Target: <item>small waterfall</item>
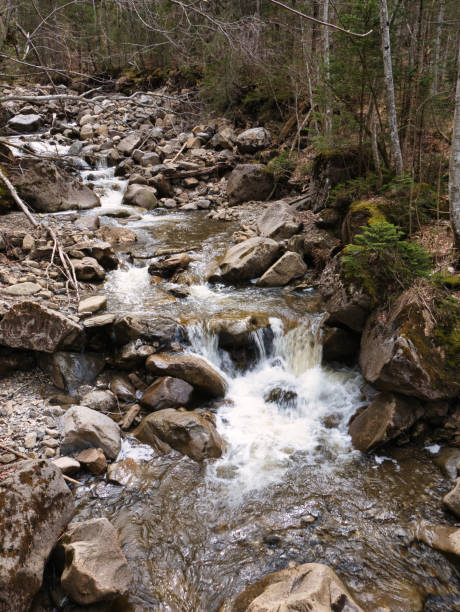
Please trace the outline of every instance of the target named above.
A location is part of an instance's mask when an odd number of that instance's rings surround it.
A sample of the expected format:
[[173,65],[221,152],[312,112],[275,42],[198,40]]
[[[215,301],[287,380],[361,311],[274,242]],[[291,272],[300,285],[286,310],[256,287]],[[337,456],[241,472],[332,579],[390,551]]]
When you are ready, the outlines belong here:
[[278,355],[283,358],[288,369],[297,376],[301,375],[311,368],[321,365],[322,359],[322,345],[321,340],[323,317],[318,316],[305,323],[287,331],[286,334],[279,333],[275,336],[276,340],[275,344]]

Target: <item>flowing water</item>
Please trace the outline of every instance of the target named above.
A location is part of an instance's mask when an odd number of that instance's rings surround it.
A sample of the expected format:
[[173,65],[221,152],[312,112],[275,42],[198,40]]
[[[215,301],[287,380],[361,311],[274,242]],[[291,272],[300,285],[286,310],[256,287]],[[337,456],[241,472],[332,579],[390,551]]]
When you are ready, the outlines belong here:
[[[108,295],[108,310],[150,317],[167,316],[179,321],[185,330],[186,350],[205,358],[225,375],[229,389],[224,400],[206,406],[216,412],[217,428],[227,444],[222,458],[199,464],[175,452],[162,457],[128,437],[118,458],[133,457],[139,465],[125,487],[90,480],[76,491],[79,518],[106,516],[118,527],[123,548],[135,574],[129,600],[105,607],[109,610],[179,612],[211,612],[225,609],[225,602],[265,574],[297,563],[325,562],[336,570],[366,611],[441,612],[460,610],[460,581],[454,566],[441,554],[412,540],[413,526],[419,519],[447,522],[439,500],[451,486],[424,449],[404,447],[385,452],[388,456],[365,456],[353,450],[347,432],[349,418],[373,395],[356,369],[322,365],[320,338],[323,318],[312,292],[209,285],[204,281],[206,267],[230,242],[234,224],[207,220],[205,213],[127,210],[128,218],[111,217],[127,208],[121,204],[126,182],[114,177],[110,168],[82,172],[102,196],[102,222],[118,223],[137,232],[139,242],[119,249],[123,266],[109,274],[102,291]],[[176,300],[163,285],[151,284],[147,270],[148,260],[160,252],[188,251],[194,261],[182,280],[189,288],[189,297]],[[222,316],[236,321],[250,316],[266,317],[267,325],[251,334],[252,356],[250,363],[236,365],[230,354],[219,346],[215,323]]]

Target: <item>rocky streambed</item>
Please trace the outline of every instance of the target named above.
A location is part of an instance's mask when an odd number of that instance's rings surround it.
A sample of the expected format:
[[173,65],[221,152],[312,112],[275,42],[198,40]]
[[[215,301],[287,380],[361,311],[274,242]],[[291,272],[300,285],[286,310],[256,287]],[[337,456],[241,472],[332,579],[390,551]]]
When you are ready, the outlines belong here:
[[[1,556],[10,559],[0,572],[0,610],[72,610],[275,610],[281,605],[376,611],[457,610],[460,604],[457,484],[451,493],[460,456],[456,381],[449,368],[431,363],[438,356],[429,336],[422,336],[423,345],[408,342],[407,320],[415,308],[410,295],[403,296],[390,314],[372,310],[366,296],[343,281],[337,255],[341,240],[325,226],[317,201],[296,210],[299,195],[265,203],[275,187],[263,164],[270,156],[270,134],[266,129],[236,130],[225,121],[196,125],[177,117],[184,103],[157,92],[141,96],[138,105],[114,95],[92,103],[69,101],[65,121],[51,117],[60,108],[9,106],[17,114],[9,121],[9,174],[19,193],[39,213],[40,227],[32,229],[18,212],[0,216],[1,246],[0,371],[2,378],[0,494],[4,540]],[[79,281],[78,296],[58,256],[61,245]],[[65,485],[60,471],[81,483]],[[32,128],[43,133],[17,135]]]

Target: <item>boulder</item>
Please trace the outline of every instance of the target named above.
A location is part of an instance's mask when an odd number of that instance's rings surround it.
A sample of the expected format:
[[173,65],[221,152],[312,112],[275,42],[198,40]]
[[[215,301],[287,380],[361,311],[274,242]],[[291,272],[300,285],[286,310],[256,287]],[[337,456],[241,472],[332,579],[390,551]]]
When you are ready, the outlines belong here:
[[42,212],[54,212],[73,209],[84,210],[100,206],[99,197],[86,185],[72,176],[69,172],[49,161],[32,158],[22,158],[21,163],[22,172],[10,172],[10,178],[20,196],[35,210]]
[[191,257],[186,253],[180,253],[151,263],[148,268],[149,274],[166,277],[170,277],[176,272],[185,270],[191,262]]
[[287,284],[291,281],[304,275],[307,271],[307,266],[299,254],[294,252],[288,251],[269,268],[262,276],[257,283],[258,286],[265,287],[274,287],[283,286]]
[[74,245],[72,250],[82,251],[86,255],[95,259],[104,269],[111,270],[118,268],[119,260],[112,246],[109,242],[105,242],[95,239],[77,243]]
[[149,343],[157,343],[161,347],[167,346],[176,339],[178,329],[178,325],[174,320],[164,317],[159,317],[152,319],[142,319],[127,315],[116,319],[112,327],[112,334],[115,344],[119,346],[126,344],[131,341],[140,339]]
[[114,460],[120,451],[121,443],[121,435],[119,426],[110,418],[107,416],[84,406],[71,406],[62,418],[63,437],[62,444],[63,452],[71,452],[88,448],[101,448],[107,458]]
[[113,377],[110,383],[110,389],[113,394],[120,400],[127,403],[131,403],[136,401],[136,390],[127,376],[118,375]]
[[81,405],[85,406],[94,410],[97,410],[101,412],[113,412],[117,409],[118,405],[117,397],[110,391],[96,390],[88,393],[83,396],[80,401]]
[[41,126],[43,119],[42,115],[34,114],[18,114],[10,119],[8,122],[8,126],[13,130],[17,132],[24,133],[32,133],[37,131]]
[[82,337],[82,327],[62,314],[36,303],[26,301],[14,305],[3,317],[0,322],[0,344],[9,347],[51,353],[61,348],[68,348],[74,346],[81,345]]
[[158,438],[176,450],[196,461],[201,461],[207,458],[217,458],[221,456],[224,444],[216,429],[213,415],[207,411],[197,410],[190,412],[172,409],[165,409],[152,413],[144,418],[140,425],[133,433],[141,441],[149,444],[153,433],[153,442]]
[[80,452],[76,458],[77,461],[94,475],[99,475],[105,473],[107,470],[107,461],[105,456],[101,449],[90,448],[84,450]]
[[211,146],[218,150],[221,149],[228,149],[232,150],[237,138],[233,128],[227,126],[219,130],[212,138],[210,142]]
[[156,189],[147,185],[131,184],[128,187],[124,195],[123,204],[142,207],[148,210],[152,210],[158,206],[158,203],[156,195]]
[[244,202],[252,200],[266,200],[270,195],[274,186],[274,182],[273,175],[266,171],[266,167],[261,164],[239,164],[234,169],[229,176],[227,184],[227,194],[231,205],[235,205]]
[[38,364],[50,377],[54,385],[59,388],[68,391],[74,391],[82,384],[92,384],[103,369],[105,365],[105,357],[98,353],[81,352],[77,353],[71,352],[58,351],[50,355],[39,355],[38,360]]
[[223,348],[240,348],[247,347],[254,342],[254,337],[257,332],[261,331],[265,334],[269,334],[271,330],[268,316],[261,313],[254,313],[244,317],[238,316],[219,315],[213,317],[207,321],[207,328],[219,337],[219,346]]
[[132,154],[134,150],[138,148],[143,138],[142,134],[136,133],[135,132],[130,134],[124,138],[118,143],[117,148],[120,153],[128,156]]
[[109,601],[127,594],[132,581],[132,574],[128,563],[120,547],[117,531],[106,518],[99,518],[70,524],[59,544],[64,550],[65,566],[61,578],[61,585],[65,593],[76,603],[80,605],[88,605],[103,601]]
[[363,452],[368,452],[376,447],[396,438],[414,425],[416,421],[424,415],[424,411],[419,401],[415,399],[398,396],[392,393],[379,393],[370,404],[357,414],[350,423],[349,431],[354,447]]
[[212,397],[222,397],[226,394],[227,383],[220,373],[213,368],[205,359],[194,355],[190,355],[182,353],[178,354],[170,354],[160,353],[149,356],[146,361],[146,369],[150,372],[158,376],[168,376],[181,379],[187,382],[201,392]]
[[162,377],[158,379],[145,390],[140,400],[141,405],[152,410],[159,410],[167,408],[172,408],[185,407],[190,401],[193,391],[193,387],[185,381],[177,378],[169,377]]
[[457,477],[455,487],[444,496],[442,501],[445,506],[454,514],[460,519],[460,478]]
[[127,228],[120,227],[116,226],[105,225],[97,231],[96,235],[101,241],[106,242],[112,244],[127,244],[132,243],[137,241],[137,236],[135,232]]
[[354,601],[346,587],[332,569],[325,565],[316,563],[308,563],[296,567],[287,569],[267,575],[241,593],[235,600],[230,609],[233,612],[292,612],[296,611],[315,612],[363,612],[362,608]]
[[261,276],[271,265],[276,260],[280,253],[280,247],[276,241],[267,238],[254,237],[233,246],[228,249],[220,263],[218,277],[226,281],[235,283],[242,282]]
[[425,521],[420,521],[415,530],[415,538],[423,542],[429,546],[440,551],[456,557],[460,557],[460,528],[451,526],[432,524]]
[[288,239],[299,231],[302,227],[302,223],[289,205],[285,201],[281,200],[270,205],[261,216],[257,223],[258,232],[261,236],[271,238],[278,241]]
[[26,460],[15,464],[0,479],[0,591],[0,609],[9,612],[22,612],[29,610],[34,596],[41,586],[45,564],[52,549],[74,513],[74,503],[72,494],[65,482],[59,468],[52,463],[45,460]]
[[107,301],[107,297],[103,295],[99,296],[91,296],[87,298],[81,300],[78,307],[78,314],[87,313],[94,313],[106,307]]
[[132,341],[116,351],[111,361],[111,363],[115,368],[125,370],[131,370],[141,368],[145,362],[146,358],[157,350],[149,344],[143,344],[139,341]]
[[431,313],[424,304],[419,302],[413,292],[407,290],[388,309],[384,308],[377,309],[368,319],[361,339],[360,363],[363,375],[370,383],[382,390],[392,391],[424,400],[436,400],[456,397],[460,392],[460,381],[458,377],[458,368],[452,367],[445,357],[444,349],[437,342]]
[[271,139],[270,131],[262,127],[256,127],[244,131],[237,136],[237,145],[239,150],[244,153],[253,153],[266,148],[270,145]]
[[88,282],[96,282],[104,280],[106,274],[104,269],[94,257],[84,257],[81,259],[75,259],[71,260],[74,267],[76,276],[78,280]]

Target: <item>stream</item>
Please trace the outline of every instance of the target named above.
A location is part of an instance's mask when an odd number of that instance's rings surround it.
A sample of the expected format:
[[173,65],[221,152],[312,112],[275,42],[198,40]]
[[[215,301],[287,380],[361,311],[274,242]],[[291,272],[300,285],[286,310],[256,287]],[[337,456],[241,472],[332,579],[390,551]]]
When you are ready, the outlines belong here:
[[[108,297],[107,311],[145,317],[168,316],[182,324],[187,351],[204,357],[223,373],[229,383],[226,399],[205,406],[216,412],[218,430],[227,444],[222,458],[199,464],[176,452],[158,458],[152,449],[127,436],[118,459],[130,457],[139,463],[126,487],[88,479],[76,492],[78,519],[106,516],[119,530],[122,547],[135,575],[129,599],[99,609],[133,612],[156,610],[163,612],[225,612],[225,602],[267,573],[306,562],[325,562],[337,572],[366,611],[448,612],[460,609],[460,581],[453,565],[440,553],[412,540],[413,526],[419,520],[446,522],[440,500],[452,484],[433,462],[429,450],[406,446],[367,456],[353,450],[347,431],[349,419],[373,394],[357,369],[323,365],[320,340],[323,315],[318,309],[316,296],[308,289],[291,290],[209,285],[205,282],[205,269],[229,244],[237,224],[207,219],[206,212],[185,212],[157,209],[146,213],[120,204],[127,183],[101,164],[99,170],[82,170],[82,175],[101,197],[103,207],[83,214],[100,214],[102,224],[119,224],[136,232],[139,242],[118,249],[122,265],[110,273],[100,291]],[[249,364],[236,366],[227,352],[219,347],[213,322],[224,316],[235,321],[250,316],[266,316],[269,326],[252,334],[253,358]],[[176,299],[159,284],[152,284],[147,270],[149,259],[158,252],[188,252],[194,261],[181,280],[189,289],[188,297]]]

